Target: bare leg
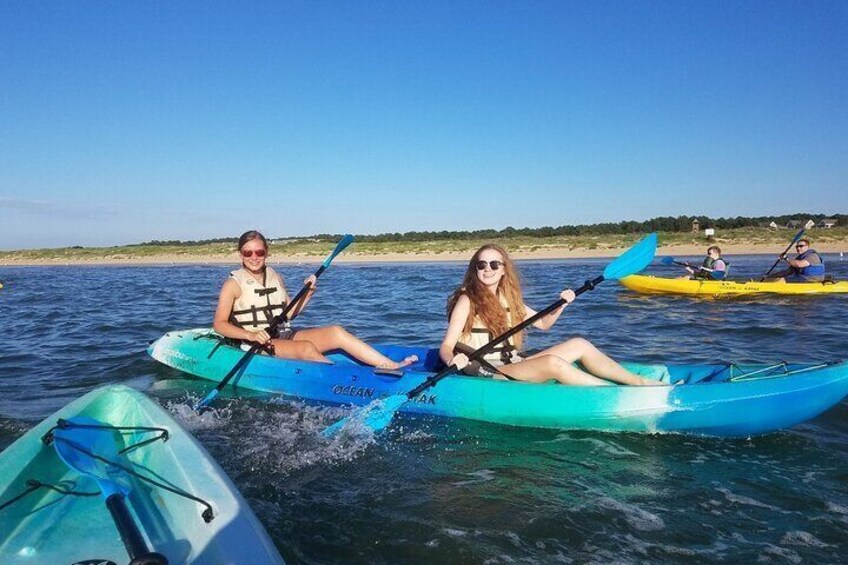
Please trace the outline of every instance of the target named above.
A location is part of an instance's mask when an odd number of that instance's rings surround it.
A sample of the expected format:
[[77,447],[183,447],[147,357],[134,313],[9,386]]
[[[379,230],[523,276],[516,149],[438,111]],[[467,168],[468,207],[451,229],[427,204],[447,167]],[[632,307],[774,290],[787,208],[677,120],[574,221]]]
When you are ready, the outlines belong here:
[[562,384],[581,386],[607,386],[613,384],[608,381],[598,378],[579,369],[555,355],[537,355],[523,361],[498,367],[502,372],[511,377],[522,381],[538,383],[553,379]]
[[372,347],[356,337],[339,325],[330,326],[300,330],[294,335],[293,342],[311,342],[321,354],[337,349],[345,352],[361,362],[372,366],[391,369],[401,368],[417,361],[417,357],[413,356],[407,358],[400,362],[396,362],[384,356]]
[[308,341],[283,340],[275,339],[272,342],[274,349],[274,356],[282,358],[311,361],[331,364],[332,362],[317,349],[314,344]]
[[536,354],[528,359],[533,359],[540,356],[551,355],[558,357],[569,364],[579,361],[592,375],[619,383],[630,385],[659,385],[663,383],[640,377],[630,372],[598,349],[585,338],[572,338]]

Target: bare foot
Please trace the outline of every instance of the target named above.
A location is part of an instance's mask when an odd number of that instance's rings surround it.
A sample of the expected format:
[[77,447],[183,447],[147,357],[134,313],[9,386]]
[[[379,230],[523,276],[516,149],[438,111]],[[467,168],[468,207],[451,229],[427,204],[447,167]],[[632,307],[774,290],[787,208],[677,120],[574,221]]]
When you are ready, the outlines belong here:
[[410,355],[399,362],[395,362],[387,363],[380,365],[376,368],[383,369],[399,369],[410,365],[418,361],[418,355]]

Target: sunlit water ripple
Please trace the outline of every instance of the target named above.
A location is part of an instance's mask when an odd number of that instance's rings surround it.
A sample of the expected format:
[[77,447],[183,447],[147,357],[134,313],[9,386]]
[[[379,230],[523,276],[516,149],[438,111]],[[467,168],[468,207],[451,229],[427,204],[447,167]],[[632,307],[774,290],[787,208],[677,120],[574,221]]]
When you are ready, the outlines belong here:
[[[325,441],[317,433],[345,413],[341,408],[307,406],[265,397],[223,398],[214,411],[198,417],[189,407],[211,386],[156,364],[144,354],[148,343],[170,329],[208,326],[221,282],[229,269],[223,266],[154,266],[146,267],[0,267],[0,320],[9,333],[0,350],[0,447],[5,447],[38,421],[85,392],[105,383],[123,382],[152,394],[204,443],[242,490],[288,561],[308,563],[341,562],[384,563],[412,562],[503,563],[691,561],[840,562],[848,550],[848,407],[845,402],[815,420],[782,433],[746,440],[518,429],[471,422],[400,418],[386,436],[355,435]],[[531,332],[530,347],[540,348],[579,332],[618,358],[649,362],[709,361],[766,362],[785,359],[823,362],[846,356],[848,349],[848,297],[753,298],[715,301],[635,295],[610,282],[579,298],[550,333]],[[421,345],[437,345],[445,326],[444,299],[461,278],[463,266],[457,263],[334,266],[320,279],[320,291],[299,325],[339,323],[371,342],[399,341]],[[562,286],[576,287],[602,270],[607,259],[521,263],[528,303],[540,308],[554,300]],[[756,277],[771,265],[772,257],[735,257],[734,275]],[[280,267],[292,291],[315,265]],[[829,256],[831,272],[848,279],[848,263]],[[651,267],[654,274],[679,274],[666,267]]]

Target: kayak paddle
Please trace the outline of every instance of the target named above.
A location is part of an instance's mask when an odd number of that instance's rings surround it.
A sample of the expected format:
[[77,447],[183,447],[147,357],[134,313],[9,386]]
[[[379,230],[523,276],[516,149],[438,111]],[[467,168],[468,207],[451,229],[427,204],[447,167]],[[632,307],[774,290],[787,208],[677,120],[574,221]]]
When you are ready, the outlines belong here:
[[779,263],[782,259],[785,254],[789,252],[792,247],[803,235],[805,231],[805,228],[803,228],[796,233],[789,245],[779,257],[772,266],[760,280],[760,282],[763,282]]
[[[262,346],[258,343],[254,343],[212,391],[211,391],[195,406],[194,410],[199,413],[204,412],[228,383],[247,363]],[[267,331],[271,336],[275,335],[279,326],[288,320],[287,315],[301,300],[308,290],[310,285],[304,285],[295,297],[290,302],[281,313],[272,319]],[[336,246],[332,253],[328,256],[320,267],[314,274],[317,279],[330,265],[334,258],[354,241],[354,236],[347,233]]]
[[116,465],[111,465],[105,461],[117,461],[119,457],[113,434],[103,433],[94,428],[102,427],[97,421],[86,417],[77,417],[72,422],[83,426],[57,426],[52,437],[55,449],[60,458],[68,467],[81,474],[91,477],[96,481],[128,554],[132,564],[157,565],[167,565],[168,561],[162,554],[150,551],[124,500],[131,491],[129,475]]
[[673,265],[677,265],[685,267],[692,267],[688,262],[678,261],[671,257],[666,256],[661,258],[660,261],[663,265],[669,266]]
[[[332,437],[351,419],[356,419],[377,433],[388,426],[397,410],[409,401],[417,397],[424,391],[434,386],[441,380],[458,369],[455,365],[451,365],[429,378],[408,392],[376,401],[365,407],[359,412],[341,420],[325,429],[321,434],[325,437]],[[637,243],[627,251],[607,265],[602,274],[594,279],[586,281],[584,285],[575,291],[575,297],[593,289],[604,280],[619,279],[638,272],[645,268],[653,259],[656,251],[657,241],[657,233],[652,233]],[[495,338],[469,355],[469,362],[479,360],[498,345],[552,312],[567,302],[561,298],[548,307]]]

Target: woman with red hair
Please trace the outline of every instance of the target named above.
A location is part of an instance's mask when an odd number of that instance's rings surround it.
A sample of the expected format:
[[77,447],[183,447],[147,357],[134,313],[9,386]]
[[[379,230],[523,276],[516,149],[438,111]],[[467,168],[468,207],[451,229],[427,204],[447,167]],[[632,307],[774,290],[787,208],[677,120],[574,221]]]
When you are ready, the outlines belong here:
[[[469,363],[468,355],[517,324],[536,314],[533,309],[524,304],[518,274],[514,263],[504,249],[494,244],[488,244],[481,247],[473,256],[466,271],[461,287],[450,296],[447,306],[449,325],[440,349],[440,358],[447,364],[452,364],[467,374],[498,377],[531,382],[543,382],[553,379],[563,384],[587,386],[608,385],[615,383],[630,385],[658,385],[662,383],[634,375],[583,338],[575,337],[529,356],[522,355],[523,336],[520,332],[496,347],[478,362]],[[562,291],[561,296],[567,303],[535,322],[534,327],[545,330],[553,326],[566,306],[576,297],[572,289]]]

